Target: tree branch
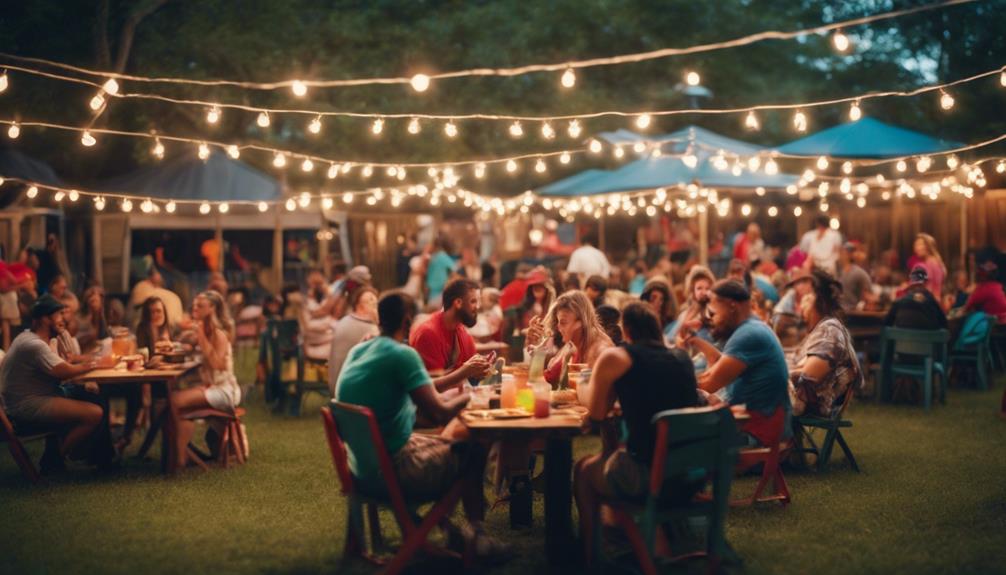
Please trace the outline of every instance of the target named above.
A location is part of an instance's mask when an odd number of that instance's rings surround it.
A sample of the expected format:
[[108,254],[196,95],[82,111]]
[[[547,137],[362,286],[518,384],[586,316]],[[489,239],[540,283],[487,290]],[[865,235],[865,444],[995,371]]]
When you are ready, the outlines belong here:
[[98,4],[98,9],[95,18],[95,35],[94,39],[96,60],[99,68],[107,70],[111,64],[111,59],[108,38],[108,21],[110,9],[109,0],[100,0]]
[[114,71],[121,73],[125,71],[126,66],[130,53],[136,30],[141,21],[167,3],[169,0],[153,0],[133,10],[123,25],[120,34],[117,49],[117,54]]

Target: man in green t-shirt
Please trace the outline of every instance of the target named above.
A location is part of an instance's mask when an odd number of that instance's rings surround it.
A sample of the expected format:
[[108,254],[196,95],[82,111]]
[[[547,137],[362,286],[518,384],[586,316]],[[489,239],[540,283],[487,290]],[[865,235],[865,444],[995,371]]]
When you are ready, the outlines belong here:
[[[484,509],[482,485],[486,456],[483,447],[474,443],[456,442],[444,437],[413,433],[417,407],[430,419],[442,425],[452,420],[468,402],[469,394],[465,392],[447,400],[437,393],[417,351],[401,342],[407,338],[416,309],[414,299],[401,292],[392,292],[383,296],[378,303],[380,336],[361,343],[351,349],[338,379],[336,401],[368,407],[373,411],[396,472],[400,486],[409,500],[431,500],[440,497],[463,475],[466,482],[463,502],[467,518],[473,529],[467,534],[474,538],[478,555],[495,555],[504,550],[502,544],[484,535],[481,525]],[[370,437],[346,433],[343,437],[349,447],[351,472],[364,484],[380,480],[380,470],[358,462],[353,455],[354,448],[370,449]]]

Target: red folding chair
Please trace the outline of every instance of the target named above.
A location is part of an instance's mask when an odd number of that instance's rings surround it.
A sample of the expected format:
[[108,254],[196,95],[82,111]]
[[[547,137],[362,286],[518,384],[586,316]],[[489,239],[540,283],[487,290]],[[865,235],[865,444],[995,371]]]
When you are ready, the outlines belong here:
[[[433,555],[461,558],[458,553],[430,545],[426,540],[433,527],[444,522],[460,500],[464,487],[464,480],[460,478],[425,515],[421,517],[414,511],[423,501],[408,501],[401,488],[374,414],[369,408],[333,401],[330,408],[322,408],[321,412],[331,454],[342,488],[342,493],[348,498],[344,558],[361,557],[375,565],[386,565],[385,574],[399,574],[416,552],[421,549]],[[352,451],[352,455],[359,464],[380,470],[384,485],[382,490],[371,487],[362,492],[349,467],[349,451],[342,438],[344,434],[353,434],[357,437],[370,437],[368,444]],[[383,547],[378,511],[381,505],[391,509],[402,533],[403,542],[389,562],[375,553]],[[363,510],[366,505],[372,551],[367,550]],[[467,552],[464,558],[467,567],[470,559]]]
[[[246,440],[241,424],[241,418],[246,412],[244,408],[237,407],[233,414],[213,409],[198,410],[184,414],[183,418],[191,420],[200,419],[215,419],[222,420],[225,424],[217,446],[217,460],[225,469],[229,467],[231,458],[243,465],[246,461],[246,454],[245,450]],[[188,456],[200,466],[205,469],[206,467],[201,458],[194,452],[193,448],[188,446]]]
[[35,434],[18,436],[15,431],[11,422],[6,415],[1,403],[0,406],[0,441],[7,443],[8,449],[24,476],[33,483],[41,482],[41,475],[32,462],[22,442],[47,438],[55,432],[47,432]]
[[[790,502],[790,494],[780,464],[782,457],[791,447],[791,441],[783,442],[782,438],[787,423],[786,418],[785,407],[779,406],[769,419],[769,425],[772,430],[767,447],[747,448],[740,449],[737,470],[744,471],[759,464],[763,465],[761,476],[750,498],[735,499],[730,502],[732,506],[749,506],[757,502],[780,501],[784,506]],[[772,492],[765,493],[770,483],[772,484]],[[745,431],[745,425],[741,424],[740,431]]]

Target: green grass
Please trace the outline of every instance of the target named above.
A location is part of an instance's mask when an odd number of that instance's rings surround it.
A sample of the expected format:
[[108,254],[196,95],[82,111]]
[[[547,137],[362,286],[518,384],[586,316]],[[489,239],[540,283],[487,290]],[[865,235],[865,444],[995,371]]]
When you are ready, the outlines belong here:
[[[0,506],[3,526],[0,541],[0,573],[374,573],[362,564],[340,567],[343,506],[318,415],[292,419],[268,415],[258,397],[251,399],[247,424],[252,453],[248,465],[230,470],[188,471],[173,479],[161,478],[156,461],[128,461],[124,470],[107,476],[76,469],[40,488],[27,485],[8,456],[0,455]],[[947,406],[936,406],[928,416],[919,407],[854,404],[848,413],[856,426],[846,434],[864,472],[858,475],[847,468],[838,452],[835,467],[827,474],[788,474],[793,501],[787,509],[773,504],[730,511],[727,536],[751,573],[988,573],[1006,570],[1006,423],[995,416],[1001,391],[951,390]],[[508,530],[505,508],[491,513],[486,520],[492,532],[516,544],[516,558],[492,573],[546,573],[541,498],[537,498],[534,528],[517,532]],[[584,437],[575,444],[577,457],[597,449],[596,440]],[[735,493],[749,493],[754,480],[746,477],[735,483]],[[28,446],[37,459],[41,444]],[[307,410],[316,414],[317,402]]]

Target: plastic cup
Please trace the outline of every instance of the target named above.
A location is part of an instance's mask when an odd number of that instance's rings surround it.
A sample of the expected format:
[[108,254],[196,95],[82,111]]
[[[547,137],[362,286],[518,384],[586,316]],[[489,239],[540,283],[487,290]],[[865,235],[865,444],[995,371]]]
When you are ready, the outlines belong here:
[[512,377],[510,378],[504,376],[501,386],[500,399],[500,407],[505,409],[517,407],[517,391],[516,382]]
[[534,408],[535,398],[533,390],[528,386],[517,391],[517,406],[529,413],[534,413]]
[[478,386],[473,388],[472,387],[469,406],[474,409],[489,409],[491,396],[493,391],[491,386]]
[[537,418],[547,418],[550,414],[551,386],[547,383],[538,382],[533,385],[533,392],[534,404],[533,415]]

